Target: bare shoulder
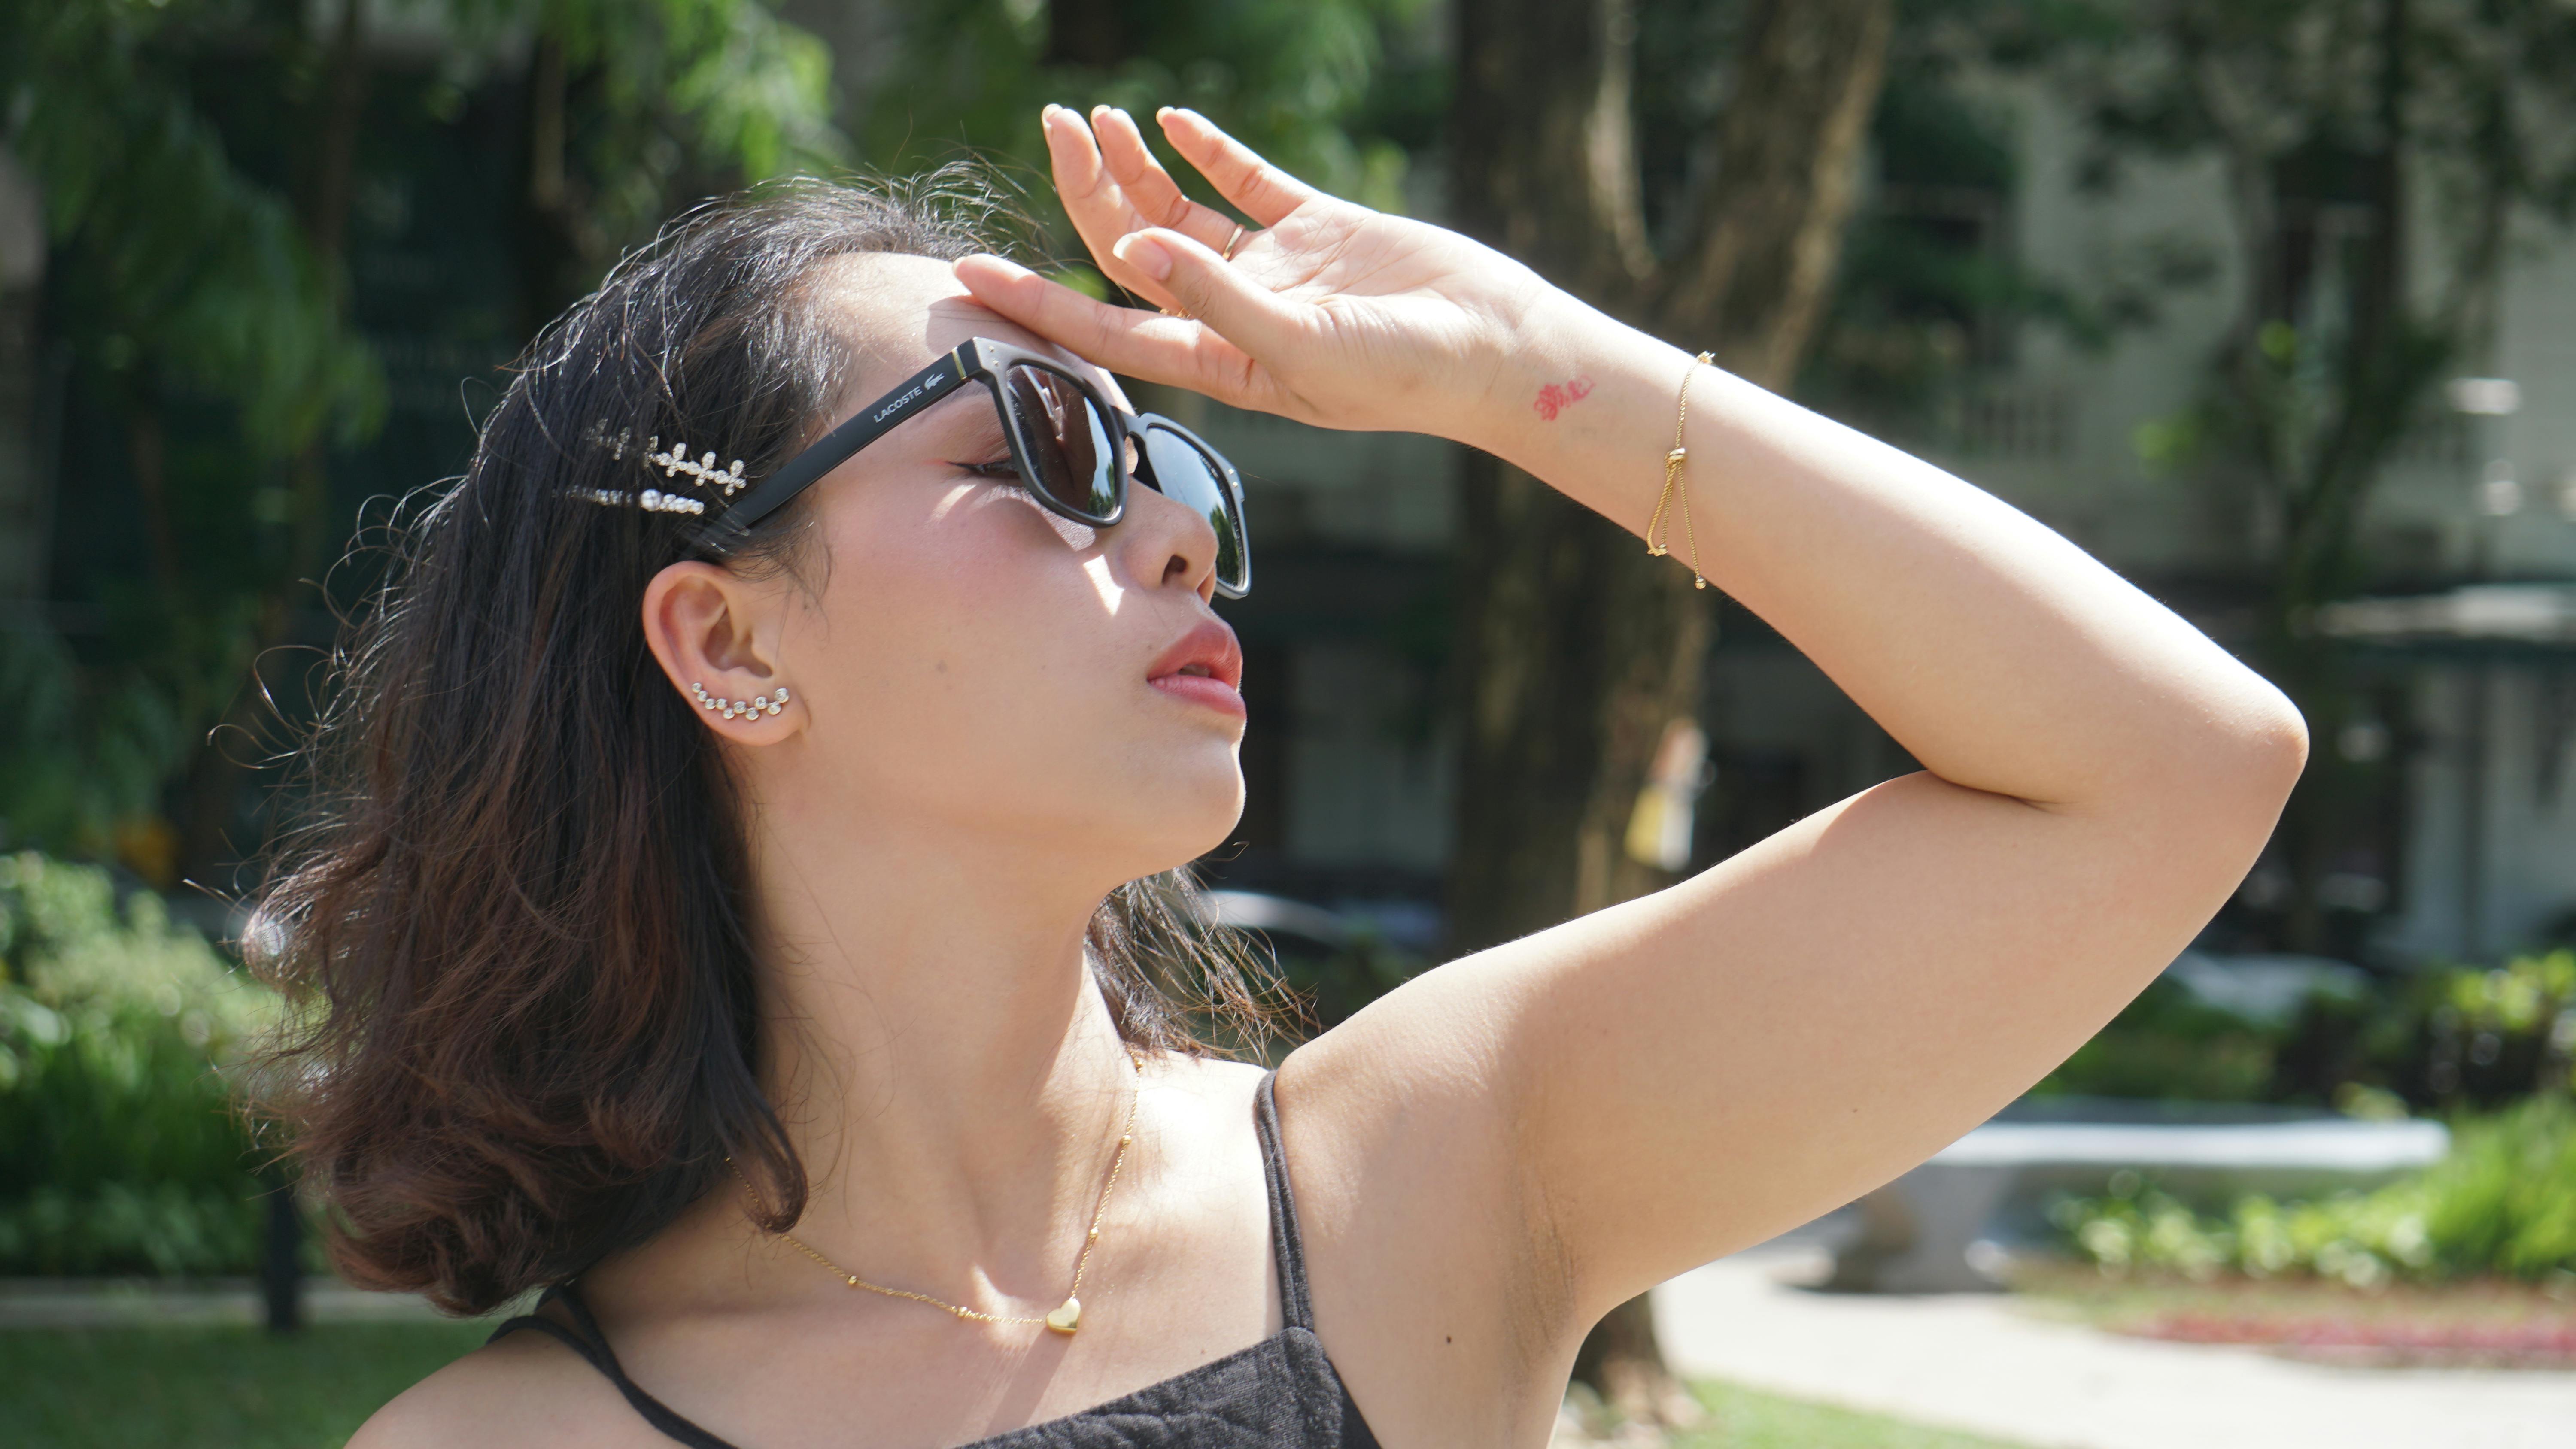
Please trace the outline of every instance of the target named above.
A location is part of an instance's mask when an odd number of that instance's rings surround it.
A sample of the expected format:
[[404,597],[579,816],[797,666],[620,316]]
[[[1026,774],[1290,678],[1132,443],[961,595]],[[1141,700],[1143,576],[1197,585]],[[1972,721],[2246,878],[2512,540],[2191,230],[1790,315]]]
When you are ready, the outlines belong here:
[[1284,1138],[1298,1164],[1298,1183],[1313,1175],[1324,1197],[1359,1193],[1365,1179],[1373,1214],[1389,1191],[1418,1183],[1439,1195],[1472,1183],[1492,1187],[1476,1175],[1509,1166],[1510,1145],[1502,1036],[1511,1018],[1504,1001],[1519,988],[1509,949],[1468,956],[1419,974],[1337,1026],[1295,1050],[1280,1064],[1277,1090]]
[[1150,1060],[1146,1069],[1148,1084],[1158,1083],[1179,1088],[1191,1096],[1213,1104],[1249,1103],[1264,1070],[1256,1064],[1219,1057],[1168,1053]]
[[535,1449],[539,1445],[581,1449],[619,1449],[658,1441],[611,1384],[566,1346],[540,1331],[522,1329],[449,1364],[384,1405],[349,1442],[350,1449],[452,1449],[461,1444],[480,1449]]
[[1548,1226],[1554,1214],[1514,1151],[1507,1084],[1497,1081],[1495,993],[1512,990],[1511,973],[1472,956],[1425,973],[1286,1057],[1276,1083],[1281,1133],[1309,1262],[1317,1331],[1363,1412],[1384,1442],[1525,1442],[1544,1437],[1583,1325],[1572,1322],[1571,1269]]

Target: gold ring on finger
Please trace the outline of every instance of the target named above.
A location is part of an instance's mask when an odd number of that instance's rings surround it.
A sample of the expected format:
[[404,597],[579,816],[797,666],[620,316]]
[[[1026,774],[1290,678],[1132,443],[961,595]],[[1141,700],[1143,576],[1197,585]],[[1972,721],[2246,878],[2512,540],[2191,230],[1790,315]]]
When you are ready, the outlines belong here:
[[1166,307],[1158,309],[1162,315],[1185,320],[1192,320],[1191,315],[1184,310]]
[[1221,253],[1221,259],[1230,262],[1233,253],[1246,234],[1246,228],[1238,223],[1234,228],[1233,233]]

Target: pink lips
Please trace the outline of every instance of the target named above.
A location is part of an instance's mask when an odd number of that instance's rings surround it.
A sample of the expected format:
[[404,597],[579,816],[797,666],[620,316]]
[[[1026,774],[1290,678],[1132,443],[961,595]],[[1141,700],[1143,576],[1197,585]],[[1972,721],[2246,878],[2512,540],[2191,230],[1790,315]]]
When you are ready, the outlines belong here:
[[1171,696],[1240,718],[1247,714],[1239,689],[1242,672],[1242,652],[1232,629],[1214,620],[1200,624],[1163,653],[1148,670],[1147,683]]

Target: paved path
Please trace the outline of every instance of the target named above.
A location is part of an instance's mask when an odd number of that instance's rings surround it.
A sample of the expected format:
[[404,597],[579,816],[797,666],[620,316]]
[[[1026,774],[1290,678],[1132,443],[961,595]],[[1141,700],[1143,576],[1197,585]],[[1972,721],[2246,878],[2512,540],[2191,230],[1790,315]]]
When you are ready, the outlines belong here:
[[1824,1277],[1826,1251],[1811,1241],[1766,1247],[1692,1271],[1655,1291],[1662,1345],[1678,1371],[2053,1449],[2576,1449],[2576,1372],[2348,1369],[2291,1361],[2252,1349],[2130,1339],[2029,1317],[2002,1295],[1883,1296],[1818,1293],[1795,1285]]

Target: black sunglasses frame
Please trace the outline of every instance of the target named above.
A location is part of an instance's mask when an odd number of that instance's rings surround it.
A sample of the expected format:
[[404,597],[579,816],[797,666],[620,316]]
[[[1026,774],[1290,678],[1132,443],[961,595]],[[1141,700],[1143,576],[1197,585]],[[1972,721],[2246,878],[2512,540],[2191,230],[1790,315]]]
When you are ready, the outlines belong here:
[[[1213,464],[1235,532],[1241,578],[1214,581],[1218,594],[1242,598],[1250,588],[1249,545],[1241,478],[1229,460],[1189,429],[1165,416],[1133,413],[1112,404],[1095,387],[1050,356],[991,339],[971,338],[854,414],[754,486],[714,524],[712,543],[721,551],[838,466],[970,380],[983,382],[1001,418],[1014,465],[1040,505],[1070,520],[1096,527],[1111,527],[1122,518],[1130,473],[1159,492],[1141,436],[1159,430],[1176,436]],[[1031,425],[1014,409],[1002,385],[1006,370],[1026,364],[1065,379],[1107,421],[1113,457],[1125,458],[1129,439],[1137,440],[1134,467],[1113,470],[1110,507],[1097,513],[1075,507],[1040,487],[1025,428]]]

